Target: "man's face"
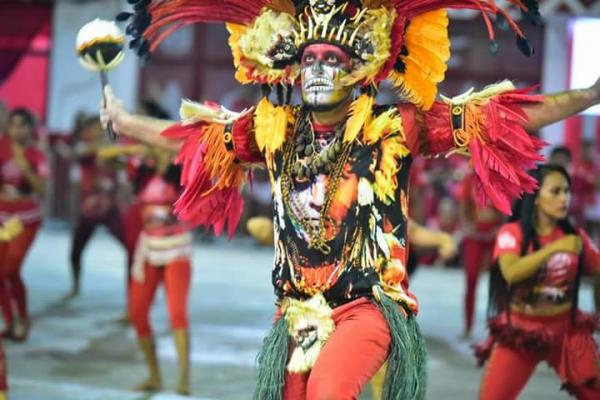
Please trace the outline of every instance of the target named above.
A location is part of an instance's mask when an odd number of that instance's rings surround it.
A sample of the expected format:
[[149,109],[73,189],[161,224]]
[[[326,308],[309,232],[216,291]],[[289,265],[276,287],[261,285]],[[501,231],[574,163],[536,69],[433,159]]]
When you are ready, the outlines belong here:
[[348,74],[352,67],[352,61],[349,55],[337,46],[326,44],[315,44],[307,46],[302,55],[301,64],[301,68],[302,98],[305,105],[310,109],[314,111],[328,111],[334,109],[349,99],[352,93],[353,87],[342,85],[342,78]]

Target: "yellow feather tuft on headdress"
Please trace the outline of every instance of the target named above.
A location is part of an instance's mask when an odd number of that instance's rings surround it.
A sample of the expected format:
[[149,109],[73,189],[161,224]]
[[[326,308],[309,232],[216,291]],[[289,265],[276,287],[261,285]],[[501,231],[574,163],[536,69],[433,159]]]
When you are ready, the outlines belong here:
[[396,15],[396,11],[385,8],[381,8],[367,11],[365,22],[359,30],[360,34],[369,40],[373,45],[374,53],[365,55],[366,59],[358,65],[344,81],[345,85],[351,85],[358,82],[365,84],[371,84],[390,57],[391,41],[390,35]]
[[236,79],[242,83],[265,83],[269,84],[283,82],[293,84],[299,75],[299,65],[294,64],[282,69],[273,68],[273,61],[268,54],[279,41],[281,36],[292,36],[297,24],[293,16],[286,13],[265,9],[257,19],[251,25],[245,26],[230,23],[226,25],[230,33],[229,42],[234,58],[234,64],[236,68]]
[[428,110],[435,100],[437,93],[437,84],[443,80],[447,69],[447,62],[450,57],[450,43],[448,33],[448,18],[446,9],[442,9],[428,12],[412,18],[405,35],[405,45],[408,51],[408,55],[399,56],[405,67],[405,71],[401,73],[395,70],[390,73],[389,78],[407,100],[424,110]]
[[248,70],[242,61],[242,54],[239,43],[241,38],[247,30],[247,27],[239,24],[227,23],[226,27],[230,34],[228,41],[232,52],[235,69],[235,77],[237,81],[243,84],[254,83],[249,77],[250,75]]
[[371,119],[372,113],[372,109],[374,102],[374,98],[371,96],[366,94],[362,94],[353,102],[350,108],[350,116],[347,121],[343,140],[347,143],[355,140],[363,128],[364,125]]

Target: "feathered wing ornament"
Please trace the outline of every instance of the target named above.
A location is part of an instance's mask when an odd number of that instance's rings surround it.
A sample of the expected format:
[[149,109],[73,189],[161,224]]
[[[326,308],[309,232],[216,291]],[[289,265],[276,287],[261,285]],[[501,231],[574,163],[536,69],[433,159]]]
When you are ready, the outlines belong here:
[[162,41],[176,30],[188,25],[199,23],[227,23],[246,24],[251,23],[270,2],[269,0],[127,0],[134,8],[134,12],[125,12],[118,15],[117,20],[133,19],[127,29],[127,34],[133,36],[132,47],[136,49],[140,55],[144,55],[155,50]]
[[[485,205],[490,201],[499,210],[507,215],[511,214],[511,202],[525,192],[533,192],[536,187],[536,182],[527,172],[545,159],[538,154],[544,145],[542,141],[526,132],[523,127],[527,121],[527,117],[523,109],[523,105],[543,101],[543,96],[529,95],[530,89],[515,90],[510,82],[506,81],[499,84],[492,85],[477,93],[469,92],[462,96],[435,103],[430,111],[424,114],[424,120],[427,130],[427,141],[430,145],[430,153],[440,152],[444,147],[446,151],[452,147],[469,155],[477,178],[476,197],[478,203]],[[456,121],[456,117],[464,121],[456,126],[448,121]]]
[[180,219],[194,225],[212,227],[218,236],[227,228],[228,236],[232,237],[241,217],[244,203],[241,191],[243,186],[251,177],[251,170],[248,165],[263,161],[254,143],[248,140],[252,126],[253,113],[235,114],[228,112],[209,104],[202,105],[184,102],[181,112],[185,121],[164,131],[162,135],[170,139],[183,140],[183,144],[176,159],[176,163],[183,165],[181,183],[184,188],[182,193],[175,205],[175,211]]

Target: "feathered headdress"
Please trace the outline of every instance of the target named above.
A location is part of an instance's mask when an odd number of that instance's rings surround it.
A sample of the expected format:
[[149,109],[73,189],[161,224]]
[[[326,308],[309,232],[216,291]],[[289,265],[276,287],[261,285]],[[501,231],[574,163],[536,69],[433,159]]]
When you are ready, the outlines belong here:
[[[340,46],[356,59],[356,66],[347,79],[347,84],[359,84],[365,88],[387,79],[411,102],[425,110],[430,108],[437,94],[437,84],[443,80],[450,54],[447,9],[472,9],[480,11],[488,29],[492,52],[497,52],[492,17],[501,28],[510,27],[516,35],[519,48],[527,55],[531,55],[533,51],[523,33],[513,19],[492,0],[172,0],[128,0],[134,7],[134,12],[120,13],[118,20],[132,19],[126,32],[134,38],[130,45],[142,56],[147,56],[173,31],[186,25],[203,22],[226,23],[231,36],[229,41],[234,57],[237,79],[243,83],[295,85],[299,78],[299,59],[303,48],[312,43],[326,42]],[[510,0],[532,23],[540,23],[537,0]]]

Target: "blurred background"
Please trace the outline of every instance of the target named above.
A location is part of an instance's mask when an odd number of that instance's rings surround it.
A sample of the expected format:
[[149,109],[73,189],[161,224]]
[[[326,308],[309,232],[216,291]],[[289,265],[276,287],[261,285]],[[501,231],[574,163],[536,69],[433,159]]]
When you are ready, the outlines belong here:
[[[85,120],[97,116],[100,96],[100,77],[80,67],[75,51],[75,38],[80,27],[95,18],[110,19],[129,6],[125,0],[90,0],[22,1],[0,0],[0,136],[6,130],[9,111],[26,107],[38,119],[37,138],[49,161],[49,180],[43,207],[44,225],[26,261],[24,272],[28,287],[33,329],[26,343],[6,343],[11,399],[134,399],[142,397],[129,390],[144,371],[131,329],[116,321],[124,309],[124,253],[102,227],[85,252],[82,294],[75,300],[65,300],[70,284],[69,271],[70,231],[80,212],[85,167],[71,153],[82,134]],[[254,356],[271,319],[273,299],[270,283],[271,249],[258,247],[248,236],[243,222],[232,243],[199,230],[197,237],[191,309],[193,341],[193,393],[199,397],[217,399],[248,399],[252,390]],[[600,76],[600,1],[588,0],[541,0],[542,26],[523,25],[526,34],[536,51],[529,59],[518,53],[512,33],[498,31],[499,55],[491,56],[485,27],[477,12],[452,12],[451,26],[452,58],[440,92],[448,97],[507,78],[520,87],[534,86],[545,93],[589,86]],[[159,109],[163,116],[177,117],[180,99],[213,100],[237,112],[257,102],[260,88],[239,85],[234,79],[234,69],[223,25],[204,25],[181,29],[163,43],[148,65],[143,66],[131,52],[122,65],[108,74],[111,84],[128,109],[148,113]],[[413,288],[422,303],[422,322],[431,350],[429,399],[475,399],[480,375],[469,353],[469,341],[461,340],[463,280],[460,257],[442,268],[430,249],[416,249],[417,264],[438,267],[421,269],[413,280]],[[578,185],[576,216],[598,244],[600,228],[600,109],[592,110],[538,132],[548,144],[547,153],[560,146]],[[465,234],[460,223],[460,194],[466,171],[464,160],[454,159],[416,161],[411,217],[423,224],[448,231],[460,239]],[[554,399],[566,398],[553,374],[545,367],[530,383],[523,398]],[[245,219],[258,215],[269,216],[270,189],[259,173],[254,190],[248,192]],[[175,366],[174,348],[169,339],[163,297],[158,298],[154,313],[157,328],[161,326],[160,356],[168,366]],[[134,185],[126,163],[117,171],[118,199],[123,208],[132,201]],[[486,289],[481,278],[473,340],[483,338]],[[591,308],[592,295],[585,285],[581,303]],[[380,101],[394,101],[395,96],[383,87]],[[150,398],[177,397],[165,393]],[[165,381],[173,374],[168,368]]]

